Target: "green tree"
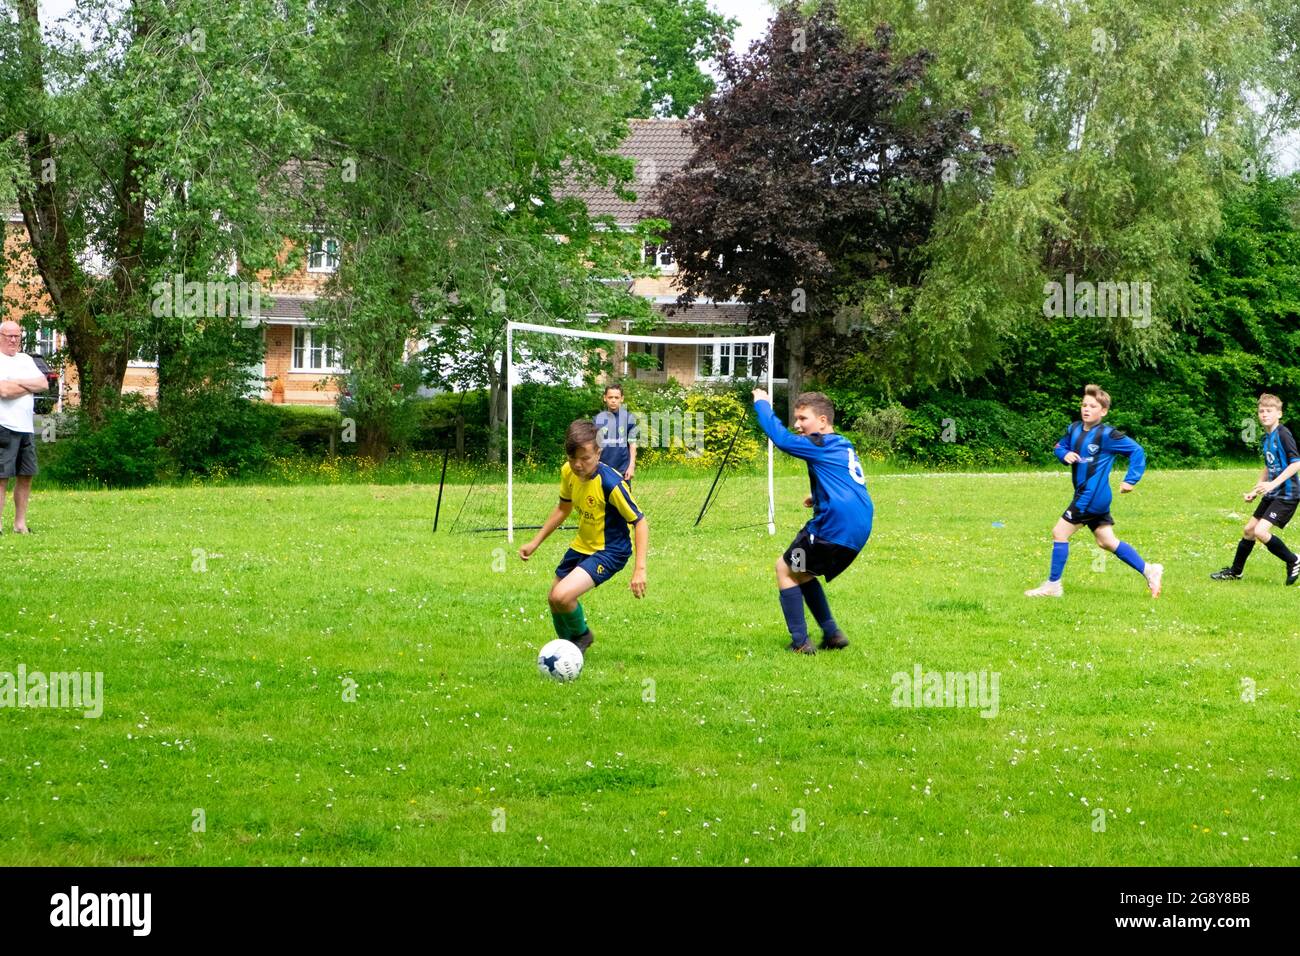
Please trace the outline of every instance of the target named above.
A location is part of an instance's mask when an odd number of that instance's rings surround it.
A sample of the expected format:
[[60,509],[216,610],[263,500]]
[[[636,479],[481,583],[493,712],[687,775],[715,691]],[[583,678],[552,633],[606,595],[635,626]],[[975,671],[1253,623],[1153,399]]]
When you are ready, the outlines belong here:
[[177,275],[187,282],[228,281],[231,262],[238,262],[243,280],[274,264],[286,228],[271,197],[285,190],[286,161],[309,142],[304,95],[311,90],[312,0],[233,0],[216,6],[194,0],[84,0],[63,25],[41,25],[37,0],[9,0],[0,12],[0,144],[20,161],[16,195],[31,242],[33,269],[53,301],[55,323],[66,335],[69,356],[77,369],[81,403],[94,423],[118,401],[127,361],[138,352],[159,354],[160,401],[165,411],[170,395],[226,387],[250,358],[242,320],[204,299],[197,310],[170,297]]
[[[1022,0],[970,4],[959,0],[840,0],[843,21],[862,36],[889,22],[903,51],[926,49],[937,54],[923,87],[936,102],[973,105],[973,121],[986,137],[1014,146],[1017,159],[1001,166],[991,188],[962,176],[949,185],[930,247],[931,263],[891,354],[874,368],[899,384],[967,378],[990,366],[1015,328],[1043,326],[1044,283],[1066,279],[1151,282],[1153,316],[1137,321],[1118,315],[1081,320],[1089,334],[1107,339],[1126,363],[1149,362],[1173,346],[1173,328],[1194,309],[1192,259],[1218,232],[1222,196],[1260,163],[1251,156],[1269,136],[1288,128],[1300,79],[1293,66],[1298,24],[1292,6],[1268,0],[1152,0],[1138,4],[1115,0],[1051,4]],[[1250,106],[1253,100],[1269,105],[1264,117]]]
[[630,116],[641,117],[660,116],[683,117],[714,93],[715,81],[700,65],[721,55],[724,44],[732,40],[738,22],[712,11],[705,0],[635,0],[630,4],[628,33],[635,59],[641,94]]
[[340,268],[326,288],[318,314],[344,351],[349,414],[355,415],[362,450],[379,458],[386,454],[411,393],[406,365],[411,342],[428,343],[422,365],[433,386],[489,386],[493,448],[505,414],[502,371],[505,318],[551,324],[599,311],[614,315],[648,308],[621,291],[592,280],[592,274],[621,275],[639,255],[638,239],[593,227],[582,204],[554,197],[561,182],[630,180],[631,163],[612,154],[626,132],[625,116],[639,91],[627,55],[616,40],[626,32],[626,11],[590,0],[516,0],[460,7],[425,0],[388,0],[368,5],[321,4],[338,22],[338,42],[328,51],[324,69],[330,91],[318,114],[323,130],[316,149],[322,172],[311,177],[316,223],[343,240]]

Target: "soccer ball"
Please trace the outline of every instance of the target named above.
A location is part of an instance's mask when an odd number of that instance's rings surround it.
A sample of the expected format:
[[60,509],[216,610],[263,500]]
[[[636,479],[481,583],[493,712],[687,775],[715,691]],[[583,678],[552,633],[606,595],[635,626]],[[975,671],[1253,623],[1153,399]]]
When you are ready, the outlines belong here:
[[584,659],[581,650],[572,642],[566,639],[555,639],[544,646],[539,653],[537,663],[538,669],[541,674],[557,681],[564,682],[576,679],[582,670]]

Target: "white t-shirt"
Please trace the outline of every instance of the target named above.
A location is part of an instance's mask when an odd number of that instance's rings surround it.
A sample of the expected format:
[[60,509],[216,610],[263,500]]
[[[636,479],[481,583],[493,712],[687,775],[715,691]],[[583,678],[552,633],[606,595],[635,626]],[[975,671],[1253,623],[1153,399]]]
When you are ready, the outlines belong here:
[[[20,396],[11,398],[0,398],[0,425],[16,432],[34,433],[34,396],[30,392]],[[10,357],[0,352],[0,380],[9,380],[41,378],[42,374],[31,357],[21,351]]]

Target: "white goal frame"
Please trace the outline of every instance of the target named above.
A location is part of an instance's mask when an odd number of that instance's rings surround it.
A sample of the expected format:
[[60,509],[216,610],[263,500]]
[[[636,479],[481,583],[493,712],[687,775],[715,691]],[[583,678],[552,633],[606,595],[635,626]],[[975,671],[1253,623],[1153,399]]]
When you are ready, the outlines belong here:
[[[572,338],[584,338],[615,342],[678,345],[762,344],[767,346],[766,377],[767,392],[772,395],[775,335],[755,336],[725,336],[693,337],[637,335],[508,321],[506,326],[507,452],[508,469],[507,486],[507,526],[508,542],[514,542],[513,502],[513,388],[515,376],[515,366],[513,352],[513,335],[515,331],[534,332]],[[774,480],[773,469],[774,447],[769,438],[767,445],[768,534],[775,535]]]

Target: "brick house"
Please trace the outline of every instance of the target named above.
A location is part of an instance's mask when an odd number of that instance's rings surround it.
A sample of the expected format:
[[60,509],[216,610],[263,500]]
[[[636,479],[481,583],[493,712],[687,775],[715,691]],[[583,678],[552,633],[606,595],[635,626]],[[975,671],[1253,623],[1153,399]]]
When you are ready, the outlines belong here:
[[[301,268],[266,286],[260,320],[266,353],[259,372],[266,382],[258,397],[273,403],[330,406],[340,393],[333,377],[341,371],[339,353],[307,317],[307,308],[338,265],[339,243],[328,236],[303,236],[307,251]],[[570,194],[584,200],[593,216],[610,215],[620,228],[629,229],[655,213],[658,182],[683,168],[694,150],[689,135],[690,121],[673,119],[633,119],[619,153],[635,161],[634,203],[620,199],[610,189],[578,188]],[[742,303],[701,301],[689,308],[677,307],[676,268],[668,251],[647,244],[642,256],[658,265],[659,275],[630,279],[630,291],[651,301],[663,320],[658,331],[665,335],[701,336],[735,334],[744,328],[748,308]],[[625,347],[620,345],[615,357],[615,375],[651,382],[673,378],[682,384],[757,376],[758,364],[745,345],[644,345],[656,356],[655,368],[628,366]],[[3,316],[16,318],[28,309],[48,314],[53,308],[43,287],[34,288],[11,273],[3,292]],[[143,354],[128,364],[122,391],[156,397],[156,363]],[[44,325],[23,349],[51,356],[63,347],[62,334]],[[20,212],[6,210],[4,240],[8,249],[20,248],[29,240]],[[60,374],[59,405],[77,403],[76,369],[67,363]],[[784,382],[784,357],[779,341],[773,364],[774,379]],[[608,330],[625,332],[630,323],[624,322]]]
[[[694,152],[688,119],[630,119],[629,134],[620,146],[619,153],[635,162],[635,179],[628,187],[638,197],[633,203],[620,199],[610,189],[586,188],[575,190],[570,194],[585,201],[591,216],[611,216],[619,227],[629,230],[642,221],[656,216],[658,182],[683,169]],[[668,251],[647,243],[642,260],[657,264],[659,275],[631,280],[631,292],[649,299],[662,318],[656,334],[697,337],[744,334],[749,307],[738,301],[716,302],[701,300],[688,308],[675,304],[682,290],[676,279],[676,267]],[[656,357],[655,368],[639,368],[626,363],[626,347],[620,344],[616,353],[615,374],[620,378],[656,382],[673,378],[683,385],[757,376],[759,366],[746,345],[657,345],[640,347],[640,351],[651,350]],[[785,358],[779,339],[772,370],[775,381],[785,382]],[[609,331],[626,331],[631,322],[624,322],[622,328],[610,327]]]
[[[306,317],[306,308],[338,266],[338,243],[333,240],[307,236],[308,253],[301,268],[275,282],[266,284],[260,321],[265,347],[264,361],[258,371],[266,382],[258,397],[274,403],[333,406],[339,391],[332,377],[341,370],[337,352]],[[8,274],[0,314],[16,320],[28,310],[43,314],[52,313],[52,304],[43,286],[17,275],[21,268]],[[157,363],[144,354],[128,362],[122,392],[157,397]],[[20,262],[29,237],[20,212],[5,210],[4,235],[6,254],[18,253]],[[64,346],[63,335],[44,323],[23,344],[23,349],[49,358]],[[56,409],[77,403],[77,374],[70,362],[61,370]]]

